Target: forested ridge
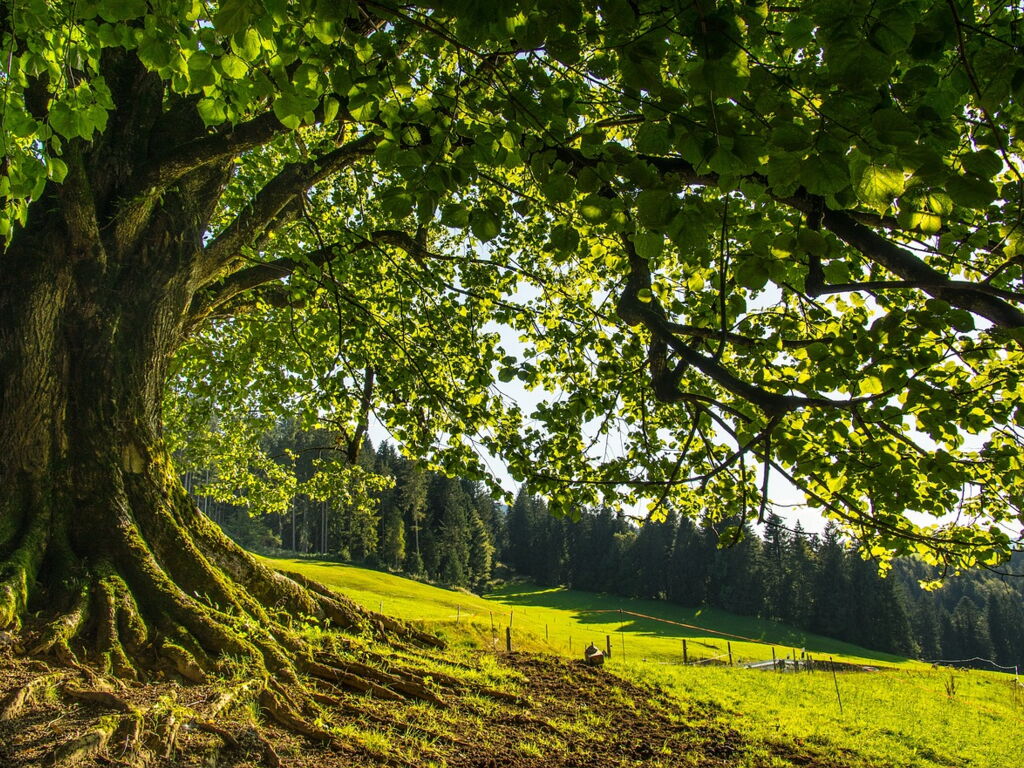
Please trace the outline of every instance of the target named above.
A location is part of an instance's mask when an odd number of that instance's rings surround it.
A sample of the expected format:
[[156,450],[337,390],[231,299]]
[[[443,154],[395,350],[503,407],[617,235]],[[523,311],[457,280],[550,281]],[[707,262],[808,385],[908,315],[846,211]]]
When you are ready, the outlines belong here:
[[[953,661],[981,667],[1024,665],[1024,557],[1018,556],[998,571],[975,571],[945,578],[939,589],[925,590],[920,585],[941,576],[937,569],[913,558],[895,558],[887,578],[880,575],[878,561],[864,558],[831,523],[819,534],[805,532],[799,524],[790,529],[773,513],[759,530],[737,519],[715,525],[672,514],[640,524],[626,514],[605,507],[578,509],[578,520],[550,515],[544,500],[523,487],[510,507],[496,502],[481,482],[446,477],[400,455],[388,441],[375,448],[366,439],[356,461],[366,473],[382,478],[377,490],[360,497],[313,499],[299,492],[276,512],[249,513],[250,498],[218,483],[217,472],[208,468],[189,471],[184,481],[196,491],[200,506],[236,540],[254,550],[311,553],[388,570],[446,585],[483,591],[497,577],[527,577],[541,584],[638,598],[665,600],[684,606],[709,606],[738,614],[777,620],[804,630],[877,650],[933,661]],[[325,430],[303,431],[281,421],[263,440],[262,448],[286,474],[293,472],[298,484],[317,486],[316,473],[344,468],[344,463],[324,463],[323,456],[337,453],[335,436]],[[739,540],[725,547],[721,534],[735,524],[744,531]]]

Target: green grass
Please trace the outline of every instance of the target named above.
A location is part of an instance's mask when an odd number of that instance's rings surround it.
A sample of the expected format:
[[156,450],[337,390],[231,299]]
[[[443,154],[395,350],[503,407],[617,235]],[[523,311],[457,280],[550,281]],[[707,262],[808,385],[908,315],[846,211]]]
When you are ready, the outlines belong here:
[[[347,565],[294,559],[267,561],[281,570],[295,570],[336,588],[364,606],[416,622],[443,635],[455,646],[504,649],[504,628],[511,622],[515,649],[578,656],[588,641],[603,647],[610,635],[614,653],[607,665],[611,671],[629,679],[644,679],[690,702],[699,701],[722,711],[732,727],[760,743],[783,743],[794,755],[834,756],[838,765],[937,768],[998,768],[1019,763],[1024,725],[1024,691],[1010,675],[942,669],[801,632],[777,623],[732,615],[711,609],[689,609],[653,601],[639,601],[562,589],[545,589],[526,584],[512,584],[484,598]],[[876,666],[881,672],[842,672],[836,677],[824,671],[785,674],[721,666],[683,666],[682,639],[686,639],[690,659],[716,657],[725,662],[729,642],[736,662],[771,658],[773,647],[779,657],[804,652],[817,658]]]

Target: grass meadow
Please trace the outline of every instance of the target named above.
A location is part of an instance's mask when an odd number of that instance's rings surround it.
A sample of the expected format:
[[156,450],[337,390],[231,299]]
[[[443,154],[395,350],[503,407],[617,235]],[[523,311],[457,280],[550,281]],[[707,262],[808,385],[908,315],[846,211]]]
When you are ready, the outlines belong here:
[[[794,760],[780,763],[776,750],[748,756],[749,765],[799,765],[806,750],[805,764],[822,765],[821,755],[829,755],[833,765],[939,768],[1003,768],[1024,763],[1024,688],[1009,674],[939,668],[803,633],[781,624],[721,612],[517,583],[482,597],[465,592],[439,588],[388,574],[337,563],[299,559],[267,560],[274,568],[297,571],[337,589],[365,607],[409,620],[441,635],[457,648],[505,651],[505,628],[511,623],[514,650],[579,657],[589,641],[603,648],[610,638],[613,652],[605,667],[625,679],[647,682],[687,702],[719,711],[732,727],[758,744],[784,744]],[[827,669],[781,673],[741,667],[741,663],[772,659],[773,650],[778,658],[808,655],[820,661],[869,666],[877,671],[854,671],[841,666],[837,675]],[[691,665],[683,665],[683,639]],[[730,643],[735,666],[727,666]]]

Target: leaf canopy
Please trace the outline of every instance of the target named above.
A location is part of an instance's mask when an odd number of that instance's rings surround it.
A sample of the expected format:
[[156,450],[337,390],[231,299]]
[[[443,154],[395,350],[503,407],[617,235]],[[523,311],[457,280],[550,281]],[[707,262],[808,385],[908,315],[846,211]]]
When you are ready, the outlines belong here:
[[438,465],[483,476],[490,453],[565,514],[586,504],[651,502],[657,513],[763,516],[779,488],[789,486],[875,551],[913,553],[958,566],[998,563],[1021,543],[1024,453],[1022,163],[1024,68],[1016,5],[912,0],[674,3],[657,0],[436,0],[424,4],[344,0],[78,0],[12,0],[2,21],[3,165],[0,235],[14,239],[49,185],[64,183],[83,147],[100,147],[133,97],[112,64],[129,59],[163,86],[153,121],[199,120],[198,139],[133,158],[140,186],[117,205],[141,200],[155,210],[165,192],[210,163],[234,164],[211,219],[194,235],[213,267],[193,280],[194,333],[179,353],[167,407],[171,435],[227,423],[236,415],[286,410],[355,431],[369,406],[406,448]]

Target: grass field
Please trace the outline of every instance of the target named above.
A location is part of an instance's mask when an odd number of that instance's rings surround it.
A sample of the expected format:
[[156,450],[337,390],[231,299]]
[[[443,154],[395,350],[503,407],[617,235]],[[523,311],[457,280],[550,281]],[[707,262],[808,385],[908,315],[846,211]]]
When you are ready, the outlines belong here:
[[[416,622],[446,637],[452,645],[504,650],[506,626],[511,623],[515,649],[578,657],[588,641],[603,647],[610,636],[614,653],[606,668],[627,679],[646,681],[682,698],[723,711],[733,728],[765,745],[784,741],[792,754],[805,749],[818,756],[808,764],[820,764],[820,754],[834,755],[835,765],[937,768],[1004,768],[1024,761],[1024,689],[1008,674],[942,669],[799,632],[783,625],[724,613],[559,589],[544,589],[525,584],[510,585],[484,598],[464,592],[442,589],[383,573],[335,563],[290,559],[267,561],[281,570],[295,570],[336,588],[364,606]],[[773,648],[779,657],[795,654],[877,667],[878,672],[802,672],[785,674],[724,666],[730,642],[735,663],[771,658]],[[686,639],[689,659],[718,657],[719,665],[682,665],[682,639]],[[766,755],[764,765],[786,764]]]

